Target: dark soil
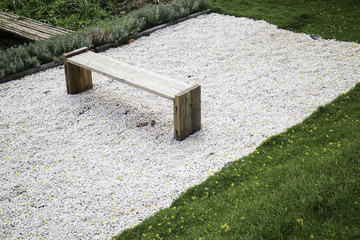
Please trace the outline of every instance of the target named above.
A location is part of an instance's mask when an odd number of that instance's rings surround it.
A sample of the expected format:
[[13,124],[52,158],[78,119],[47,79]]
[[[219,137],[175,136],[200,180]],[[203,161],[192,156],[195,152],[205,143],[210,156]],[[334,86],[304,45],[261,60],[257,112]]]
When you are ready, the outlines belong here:
[[0,41],[0,49],[1,51],[5,51],[7,49],[11,47],[15,47],[22,44],[26,42],[27,41],[19,41],[7,38],[1,38]]
[[0,51],[3,51],[11,47],[15,47],[24,43],[29,42],[29,40],[22,38],[19,37],[4,31],[1,31],[0,29]]

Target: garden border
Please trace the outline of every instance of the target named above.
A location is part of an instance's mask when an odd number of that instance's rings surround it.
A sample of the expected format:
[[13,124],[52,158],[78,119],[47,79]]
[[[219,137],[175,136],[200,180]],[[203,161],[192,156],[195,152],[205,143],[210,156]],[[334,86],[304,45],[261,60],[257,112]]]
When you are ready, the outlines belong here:
[[[89,50],[96,52],[96,53],[104,51],[110,48],[117,47],[127,43],[131,39],[137,39],[143,36],[148,36],[155,31],[162,29],[167,27],[187,20],[193,18],[198,17],[198,16],[211,13],[211,9],[208,9],[203,11],[186,16],[172,22],[166,23],[143,31],[126,37],[117,44],[115,42],[111,42],[91,49]],[[63,61],[59,62],[50,62],[42,65],[38,67],[34,67],[14,74],[9,75],[0,79],[0,84],[8,82],[14,80],[19,79],[28,75],[58,66],[63,65]]]

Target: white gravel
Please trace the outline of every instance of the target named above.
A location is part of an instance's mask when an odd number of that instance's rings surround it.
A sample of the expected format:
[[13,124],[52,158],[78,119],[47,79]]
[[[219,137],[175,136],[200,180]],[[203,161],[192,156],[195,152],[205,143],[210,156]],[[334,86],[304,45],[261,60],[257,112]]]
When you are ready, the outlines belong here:
[[[209,14],[160,30],[129,45],[109,50],[103,54],[170,77],[190,83],[199,83],[202,87],[202,130],[181,142],[173,140],[173,123],[172,102],[94,73],[94,88],[79,95],[66,95],[63,66],[55,68],[0,85],[0,239],[105,239],[137,224],[157,211],[170,205],[173,199],[190,187],[201,182],[228,163],[249,154],[265,139],[300,122],[317,108],[352,88],[359,81],[360,57],[360,45],[332,40],[313,40],[307,35],[282,30],[265,22],[214,14]],[[136,124],[154,119],[157,125],[138,128]]]

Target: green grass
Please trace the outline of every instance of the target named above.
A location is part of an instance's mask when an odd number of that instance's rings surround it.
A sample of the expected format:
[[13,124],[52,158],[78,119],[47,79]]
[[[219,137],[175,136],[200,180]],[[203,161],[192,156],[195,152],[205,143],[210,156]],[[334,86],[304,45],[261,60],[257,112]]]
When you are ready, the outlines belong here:
[[[84,46],[91,48],[96,47],[109,42],[113,42],[118,45],[128,36],[161,24],[168,23],[202,10],[206,7],[205,1],[201,0],[174,0],[165,4],[155,4],[135,10],[121,17],[103,21],[96,25],[73,32],[75,33],[64,35],[59,35],[46,40],[27,43],[16,47],[11,47],[4,51],[0,51],[0,83],[4,81],[2,78],[21,71],[34,67],[38,67],[42,64],[48,63],[52,61],[59,62],[63,54]],[[78,1],[86,1],[84,0],[75,0]]]
[[190,189],[175,200],[170,208],[161,211],[134,228],[126,230],[115,239],[123,239],[313,239],[360,239],[360,83],[354,89],[327,105],[320,108],[302,123],[291,128],[283,133],[268,139],[255,152],[225,168],[199,185]]
[[259,20],[262,19],[279,27],[297,32],[312,34],[329,39],[335,39],[343,41],[350,41],[359,42],[360,38],[360,0],[268,0],[207,0],[208,5],[215,11],[226,14],[242,17],[247,17]]
[[[67,29],[76,30],[97,24],[105,20],[109,20],[123,15],[131,11],[154,3],[148,0],[109,0],[105,1],[97,0],[2,0],[0,3],[0,10],[18,14],[19,16],[31,18],[40,21],[56,26],[65,28]],[[159,2],[167,2],[162,0]]]
[[[173,202],[171,207],[160,211],[137,226],[126,230],[114,239],[275,239],[360,239],[360,83],[355,88],[325,106],[321,107],[303,122],[276,136],[270,138],[257,148],[255,152],[235,162],[214,175],[201,184],[190,189]],[[359,42],[360,38],[360,1],[350,0],[339,1],[325,0],[312,1],[258,0],[208,0],[209,6],[214,10],[227,14],[250,17],[256,19],[263,19],[280,27],[295,31],[318,35],[324,38],[335,38],[339,40]]]
[[5,0],[0,2],[0,10],[1,10],[17,14],[20,16],[30,18],[56,26],[63,27],[68,29],[75,30],[98,23],[102,20],[110,18],[112,13],[111,9],[112,1],[105,1],[103,2],[95,0],[71,0],[67,1],[61,0]]
[[[201,184],[190,189],[173,202],[172,206],[159,212],[134,228],[126,230],[115,239],[303,239],[360,239],[360,85],[358,84],[354,89],[327,105],[319,108],[316,112],[302,123],[293,127],[287,131],[269,139],[253,153],[225,168]],[[336,0],[226,0],[208,0],[208,5],[214,10],[222,13],[259,19],[263,19],[280,27],[297,32],[302,32],[345,41],[360,42],[360,0]],[[102,15],[105,1],[87,1],[83,0],[61,1],[44,0],[48,7],[54,4],[53,8],[56,14],[57,4],[67,4],[71,2],[78,4],[91,4],[82,10],[73,5],[71,9],[76,17],[79,11],[90,11],[91,19],[82,18],[71,28],[75,29],[96,23],[102,19],[107,19],[110,15]],[[41,5],[39,0],[29,1],[17,1],[3,0],[0,4],[21,4],[29,3]],[[57,25],[61,25],[61,19],[57,14],[45,21],[55,21]],[[33,9],[32,14],[42,13]],[[25,6],[24,15],[30,9]],[[52,11],[44,10],[49,16]]]

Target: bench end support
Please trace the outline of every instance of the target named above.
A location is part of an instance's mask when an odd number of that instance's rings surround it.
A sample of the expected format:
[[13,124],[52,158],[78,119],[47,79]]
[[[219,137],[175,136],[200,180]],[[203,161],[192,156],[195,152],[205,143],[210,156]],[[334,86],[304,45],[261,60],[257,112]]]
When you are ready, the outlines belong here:
[[174,105],[174,138],[180,141],[184,139],[197,131],[201,129],[201,89],[200,85],[194,85],[194,86],[180,93],[175,96]]
[[69,94],[76,94],[84,91],[93,87],[92,79],[92,76],[91,71],[75,65],[68,62],[67,59],[71,57],[82,53],[88,51],[88,48],[84,47],[65,54],[64,53],[63,58],[65,73],[67,92]]

